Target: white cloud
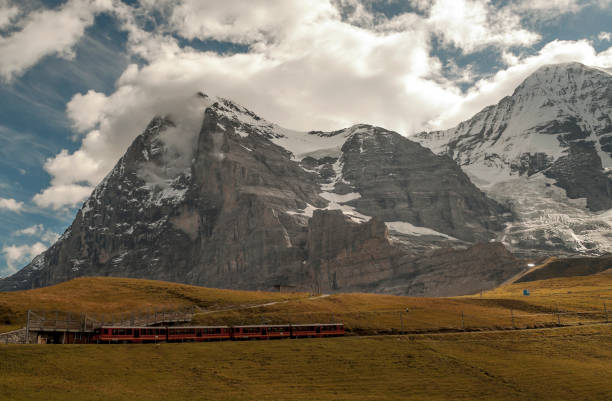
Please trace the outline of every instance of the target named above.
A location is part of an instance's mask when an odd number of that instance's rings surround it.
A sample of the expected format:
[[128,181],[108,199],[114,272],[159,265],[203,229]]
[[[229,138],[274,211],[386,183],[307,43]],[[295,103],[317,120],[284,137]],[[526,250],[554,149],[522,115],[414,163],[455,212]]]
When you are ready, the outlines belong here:
[[[54,54],[63,57],[73,57],[72,48],[81,37],[87,27],[93,23],[95,14],[104,10],[110,10],[112,6],[112,0],[70,0],[57,10],[48,10],[34,11],[16,23],[16,31],[7,36],[0,36],[0,75],[4,80],[8,81],[20,74],[26,69],[35,64],[43,57]],[[7,13],[1,14],[0,22],[5,21],[4,25],[10,24],[11,19],[16,15],[9,12],[6,18]]]
[[40,193],[34,196],[33,200],[38,206],[57,210],[66,207],[76,207],[86,198],[91,194],[93,187],[91,187],[75,184],[51,184],[53,185],[45,189]]
[[598,40],[603,41],[608,41],[612,40],[612,34],[609,32],[600,32],[598,35]]
[[338,11],[329,1],[323,0],[304,1],[300,0],[250,0],[247,7],[242,0],[184,0],[171,12],[170,23],[175,30],[182,36],[189,39],[198,38],[212,38],[218,40],[249,44],[260,42],[276,41],[289,35],[301,25],[310,25],[338,17]]
[[8,0],[0,0],[0,29],[3,29],[12,24],[14,20],[19,14],[19,9],[17,6],[9,4]]
[[35,225],[22,229],[18,230],[13,233],[13,236],[24,236],[37,237],[41,241],[46,244],[50,245],[57,241],[60,235],[52,231],[45,228],[43,224],[35,224]]
[[547,12],[560,14],[565,13],[575,13],[581,10],[586,5],[583,1],[575,0],[521,0],[516,2],[513,6],[516,10],[532,11]]
[[518,56],[513,53],[509,51],[505,51],[501,53],[501,58],[505,65],[510,66],[515,65],[519,63],[520,59]]
[[525,29],[521,26],[520,17],[507,8],[500,9],[492,6],[488,0],[437,0],[432,3],[427,21],[433,31],[442,37],[443,41],[467,52],[471,52],[492,45],[504,48],[512,46],[529,46],[540,40],[540,35]]
[[60,235],[46,228],[43,224],[36,224],[29,227],[15,231],[12,236],[25,236],[36,237],[42,242],[50,245],[56,241]]
[[67,105],[67,115],[72,120],[74,129],[75,129],[79,132],[84,132],[94,128],[102,117],[102,112],[107,99],[104,94],[95,92],[94,90],[89,90],[86,95],[76,94]]
[[41,241],[46,244],[51,245],[55,243],[60,237],[60,235],[59,234],[49,230],[47,230],[42,234],[41,239]]
[[[422,118],[432,118],[440,107],[450,106],[458,98],[455,89],[449,90],[429,78],[433,75],[439,76],[440,63],[429,56],[429,40],[427,32],[408,29],[401,31],[378,32],[354,26],[341,20],[340,16],[324,6],[328,1],[320,1],[308,6],[320,11],[308,11],[304,19],[283,29],[274,25],[268,29],[242,27],[240,32],[220,27],[209,34],[219,39],[231,34],[237,40],[250,32],[260,32],[263,42],[254,43],[249,54],[223,55],[180,48],[169,39],[161,49],[153,34],[148,34],[139,29],[128,16],[124,20],[130,31],[130,46],[141,55],[151,57],[149,64],[139,68],[134,65],[128,67],[117,83],[117,90],[108,97],[92,91],[74,96],[67,109],[76,129],[90,128],[79,150],[72,153],[64,151],[46,162],[45,168],[52,177],[52,186],[33,199],[39,205],[57,207],[83,199],[67,189],[75,190],[84,197],[89,192],[78,184],[95,185],[104,177],[154,115],[172,114],[181,125],[178,130],[189,141],[197,133],[203,112],[195,95],[197,91],[228,97],[253,109],[264,117],[289,127],[301,129],[334,129],[364,121],[388,126],[404,132],[413,130]],[[239,21],[266,19],[273,7],[272,3],[263,15],[239,17]],[[287,12],[290,20],[302,15],[278,3],[277,12]],[[193,34],[205,35],[194,23]],[[265,8],[262,2],[254,4],[253,8]],[[423,98],[422,93],[430,93],[431,97]]]
[[506,8],[532,21],[546,22],[559,19],[563,14],[576,14],[588,7],[598,7],[605,10],[610,4],[612,0],[515,0],[505,7]]
[[0,210],[8,210],[14,212],[19,212],[23,209],[24,205],[24,203],[10,198],[1,198],[0,196]]
[[24,229],[18,230],[14,233],[14,235],[23,236],[33,236],[41,234],[44,230],[44,226],[41,224],[38,224],[31,226]]
[[18,267],[27,263],[33,259],[33,258],[47,249],[46,245],[40,242],[37,242],[31,245],[19,245],[21,246],[13,245],[3,246],[1,253],[4,254],[8,269],[4,272],[10,274],[11,274],[16,272]]
[[605,51],[597,53],[590,42],[585,40],[578,41],[554,41],[547,44],[535,55],[522,58],[506,56],[512,59],[512,63],[507,69],[498,71],[493,77],[478,81],[467,93],[461,102],[450,108],[437,119],[430,122],[432,126],[442,129],[452,127],[476,113],[486,106],[495,104],[505,96],[511,95],[515,88],[529,75],[543,65],[575,61],[595,67],[606,68],[612,67],[612,47]]
[[[390,19],[369,16],[366,8],[359,8],[345,19],[329,0],[299,1],[295,0],[253,1],[246,7],[240,1],[148,0],[140,2],[144,11],[157,11],[170,19],[153,32],[143,30],[138,15],[125,5],[117,4],[114,10],[128,34],[128,50],[147,61],[143,66],[130,65],[118,81],[114,93],[107,95],[93,91],[75,95],[66,108],[75,130],[85,133],[80,148],[72,154],[64,150],[44,164],[52,178],[51,186],[34,197],[34,202],[43,207],[59,208],[78,205],[108,172],[154,115],[171,114],[180,125],[175,131],[175,146],[187,146],[197,132],[203,109],[194,94],[198,91],[231,98],[266,118],[289,128],[333,130],[361,122],[380,125],[407,135],[422,129],[449,127],[510,93],[527,74],[543,63],[575,60],[591,64],[602,61],[606,53],[596,54],[589,42],[551,42],[536,56],[524,57],[511,51],[539,40],[539,35],[522,27],[520,17],[510,6],[497,11],[487,0],[438,0],[434,2],[419,2],[423,14],[407,13]],[[458,84],[474,82],[477,77],[469,67],[460,68],[450,63],[444,65],[432,53],[431,39],[436,36],[467,54],[493,45],[509,67],[494,76],[478,81],[464,94]],[[221,54],[182,48],[167,32],[174,32],[186,38],[226,40],[248,44],[249,52],[242,54]],[[355,0],[333,0],[350,6]]]

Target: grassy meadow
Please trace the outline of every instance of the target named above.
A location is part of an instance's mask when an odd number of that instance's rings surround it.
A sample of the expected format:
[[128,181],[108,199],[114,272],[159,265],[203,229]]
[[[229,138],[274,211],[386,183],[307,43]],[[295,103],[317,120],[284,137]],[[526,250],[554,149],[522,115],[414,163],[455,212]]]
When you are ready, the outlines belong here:
[[[344,322],[349,335],[342,338],[265,341],[146,345],[0,345],[0,400],[117,400],[138,399],[163,400],[412,400],[612,400],[612,325],[606,324],[603,303],[612,304],[612,273],[605,272],[594,275],[550,279],[517,284],[508,284],[494,290],[469,296],[442,298],[422,298],[367,294],[337,294],[317,296],[301,293],[293,294],[221,290],[154,281],[112,278],[83,278],[43,289],[0,294],[0,332],[24,326],[27,309],[114,314],[134,311],[193,308],[198,311],[192,324],[232,324]],[[531,296],[522,296],[523,289],[529,289]],[[559,321],[572,327],[555,327]],[[514,328],[529,328],[533,330],[510,330]],[[367,336],[371,334],[394,334],[382,336]]]
[[[336,294],[324,297],[295,299],[289,302],[242,310],[222,311],[197,315],[195,322],[201,324],[245,324],[295,322],[321,322],[342,321],[350,331],[361,334],[394,333],[402,330],[413,332],[434,331],[525,328],[535,328],[566,324],[584,324],[596,321],[605,321],[604,302],[612,319],[612,270],[591,276],[559,278],[516,284],[508,284],[491,291],[464,297],[432,298],[406,297],[375,294]],[[523,289],[529,289],[531,296],[523,296]]]
[[361,337],[267,341],[146,345],[74,345],[54,346],[16,345],[0,346],[0,400],[22,401],[83,400],[188,400],[497,400],[609,400],[612,396],[612,382],[608,373],[612,370],[612,325],[516,331]]
[[194,307],[211,310],[306,298],[308,294],[299,293],[291,294],[249,291],[225,290],[150,280],[98,277],[92,278],[81,278],[49,287],[17,292],[0,292],[0,332],[8,331],[15,328],[22,327],[25,323],[28,309],[39,311],[61,311],[79,313],[86,312],[99,316],[104,314],[108,317],[112,314],[120,315],[132,312],[160,310],[171,310]]
[[[192,323],[202,325],[300,323],[344,322],[349,332],[359,334],[384,334],[406,332],[526,328],[546,327],[560,324],[578,324],[605,320],[604,302],[612,316],[612,271],[589,276],[570,277],[504,285],[494,290],[470,296],[442,298],[426,298],[356,293],[310,296],[304,293],[282,293],[223,290],[156,281],[118,278],[81,278],[54,286],[32,290],[0,294],[0,333],[24,326],[27,309],[46,311],[86,312],[98,316],[119,315],[132,312],[195,307],[198,312]],[[529,289],[531,296],[522,296],[523,289]]]

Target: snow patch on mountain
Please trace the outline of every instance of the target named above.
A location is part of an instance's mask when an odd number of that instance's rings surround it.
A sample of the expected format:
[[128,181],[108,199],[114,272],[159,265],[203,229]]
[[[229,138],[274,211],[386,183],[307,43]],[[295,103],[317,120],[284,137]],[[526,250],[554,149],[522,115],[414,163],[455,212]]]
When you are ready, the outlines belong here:
[[329,132],[316,131],[304,132],[295,131],[277,127],[278,132],[283,135],[272,139],[273,142],[291,152],[295,161],[300,161],[307,157],[311,157],[315,159],[321,159],[325,157],[340,158],[342,154],[341,148],[348,139],[353,135],[366,132],[368,129],[361,125],[356,125],[349,128],[337,131]]
[[510,249],[516,251],[532,249],[544,249],[555,250],[561,248],[570,253],[592,254],[597,255],[612,251],[612,210],[601,213],[590,212],[585,207],[586,201],[582,199],[568,199],[564,190],[554,185],[554,180],[545,177],[541,172],[530,177],[517,177],[507,181],[498,183],[485,190],[488,195],[501,202],[510,203],[518,221],[508,223],[499,240]]
[[429,228],[425,227],[416,226],[410,223],[401,221],[395,221],[391,222],[387,222],[385,223],[391,234],[395,233],[399,233],[404,235],[417,236],[430,236],[441,237],[453,241],[457,241],[457,239],[453,237],[439,232]]
[[[316,209],[325,210],[339,210],[352,221],[360,223],[369,221],[372,216],[367,216],[361,213],[357,212],[355,208],[345,203],[361,198],[361,194],[356,192],[346,193],[340,194],[335,192],[335,188],[338,183],[348,184],[342,174],[342,159],[338,158],[332,166],[335,176],[327,182],[320,185],[322,192],[318,195],[328,201],[327,207],[317,208],[309,204],[305,209],[297,212],[292,211],[287,213],[294,214],[299,214],[311,217]],[[314,173],[320,173],[315,170]]]

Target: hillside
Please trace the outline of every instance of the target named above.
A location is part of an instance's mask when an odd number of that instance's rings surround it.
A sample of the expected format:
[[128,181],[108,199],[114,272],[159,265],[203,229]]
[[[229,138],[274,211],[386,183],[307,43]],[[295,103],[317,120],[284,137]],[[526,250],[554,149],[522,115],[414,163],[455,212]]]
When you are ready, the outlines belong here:
[[[561,323],[570,324],[605,319],[602,302],[608,300],[612,306],[612,273],[590,276],[553,279],[523,284],[510,284],[482,294],[450,298],[428,298],[356,293],[313,296],[304,293],[288,294],[209,289],[200,287],[145,280],[109,278],[84,278],[40,289],[7,293],[0,293],[0,315],[4,320],[0,325],[0,332],[24,326],[26,310],[84,312],[98,317],[125,316],[143,311],[197,307],[193,324],[214,325],[235,324],[344,322],[349,332],[359,334],[392,333],[402,330],[415,332],[469,329],[489,329],[520,327],[543,327],[558,324],[556,312],[564,312]],[[531,289],[531,297],[522,296],[523,288]]]
[[212,310],[238,306],[252,305],[307,297],[307,294],[299,293],[293,294],[247,291],[224,290],[150,280],[93,277],[76,279],[56,285],[38,289],[15,292],[0,292],[0,332],[24,324],[27,310],[50,311],[56,310],[77,313],[86,312],[101,315],[119,314],[158,310],[174,310],[189,307],[207,308]]
[[554,278],[565,277],[586,276],[600,273],[612,268],[612,256],[606,256],[598,258],[576,258],[556,259],[552,260],[522,276],[516,281],[517,283],[534,281]]
[[430,335],[392,336],[189,344],[74,346],[0,346],[0,398],[15,401],[63,401],[69,392],[71,400],[104,401],[135,399],[178,401],[189,399],[208,400],[324,400],[499,400],[606,400],[612,392],[612,385],[607,374],[612,367],[612,332],[609,326],[527,331]]
[[[21,326],[26,309],[121,313],[145,309],[197,307],[198,312],[192,324],[247,324],[343,321],[349,331],[346,338],[185,344],[24,346],[0,345],[0,396],[12,401],[63,400],[67,391],[73,400],[122,400],[128,397],[156,400],[213,399],[303,400],[310,399],[369,400],[396,399],[433,400],[443,399],[496,400],[534,399],[545,400],[605,399],[612,389],[605,372],[611,369],[612,334],[610,325],[606,324],[601,302],[612,304],[612,271],[599,274],[508,284],[482,294],[451,298],[421,298],[357,293],[316,296],[301,293],[291,294],[222,290],[148,280],[108,278],[83,278],[44,288],[0,294],[0,310],[11,324],[0,326],[0,331]],[[355,334],[397,334],[401,331],[413,334],[407,335],[351,336]],[[532,293],[527,297],[521,295],[525,285]],[[533,328],[516,331],[511,328]],[[571,327],[556,327],[560,323]]]

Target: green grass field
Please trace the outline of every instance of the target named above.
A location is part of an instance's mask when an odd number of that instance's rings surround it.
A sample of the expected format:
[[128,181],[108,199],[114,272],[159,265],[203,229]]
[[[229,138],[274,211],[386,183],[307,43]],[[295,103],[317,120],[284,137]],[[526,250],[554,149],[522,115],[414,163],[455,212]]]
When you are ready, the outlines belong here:
[[0,400],[22,401],[51,400],[220,400],[527,400],[609,400],[612,396],[612,325],[541,330],[476,333],[359,337],[320,339],[149,345],[130,345],[0,346]]

